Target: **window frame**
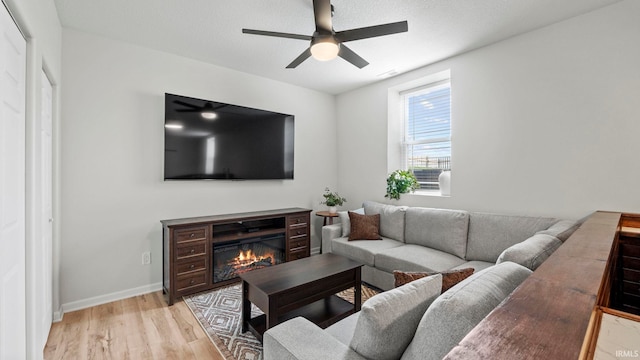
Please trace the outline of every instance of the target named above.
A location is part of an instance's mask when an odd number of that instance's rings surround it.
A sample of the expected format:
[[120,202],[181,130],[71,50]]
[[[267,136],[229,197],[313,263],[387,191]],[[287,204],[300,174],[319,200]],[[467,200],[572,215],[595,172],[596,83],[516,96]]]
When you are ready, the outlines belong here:
[[[393,89],[390,89],[389,98],[390,103],[397,102],[395,109],[398,109],[398,113],[394,116],[390,113],[389,119],[391,131],[392,127],[391,122],[396,122],[396,133],[401,139],[395,141],[399,150],[396,155],[400,160],[389,163],[397,163],[401,169],[413,171],[410,167],[408,156],[410,147],[423,144],[449,143],[449,149],[448,156],[445,155],[445,163],[448,161],[449,166],[444,165],[444,170],[452,171],[452,155],[453,143],[451,105],[451,100],[452,84],[450,72],[447,70]],[[448,129],[449,136],[444,136],[418,140],[408,140],[408,100],[411,96],[419,95],[415,93],[423,92],[427,93],[443,89],[444,88],[449,88],[449,104],[448,119],[449,125]],[[422,185],[431,186],[431,189],[425,188],[421,188],[415,192],[420,195],[445,196],[451,195],[442,195],[440,189],[438,181],[420,181]],[[389,151],[388,155],[391,160],[392,151]]]

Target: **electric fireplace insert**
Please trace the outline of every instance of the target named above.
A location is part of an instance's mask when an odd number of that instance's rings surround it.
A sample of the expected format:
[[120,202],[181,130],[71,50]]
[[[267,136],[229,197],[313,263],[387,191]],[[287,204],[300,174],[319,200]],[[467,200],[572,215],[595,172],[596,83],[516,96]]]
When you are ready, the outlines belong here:
[[285,234],[276,234],[272,235],[224,243],[213,243],[213,284],[237,278],[241,274],[249,271],[279,264],[285,262]]

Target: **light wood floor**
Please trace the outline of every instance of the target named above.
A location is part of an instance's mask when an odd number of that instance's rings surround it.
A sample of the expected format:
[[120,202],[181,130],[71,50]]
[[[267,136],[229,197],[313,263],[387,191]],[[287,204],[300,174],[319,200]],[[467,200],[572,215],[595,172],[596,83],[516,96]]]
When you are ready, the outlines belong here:
[[44,360],[65,359],[193,359],[223,360],[222,356],[203,330],[184,302],[180,301],[169,307],[164,300],[160,291],[64,314],[63,321],[53,324],[44,352]]

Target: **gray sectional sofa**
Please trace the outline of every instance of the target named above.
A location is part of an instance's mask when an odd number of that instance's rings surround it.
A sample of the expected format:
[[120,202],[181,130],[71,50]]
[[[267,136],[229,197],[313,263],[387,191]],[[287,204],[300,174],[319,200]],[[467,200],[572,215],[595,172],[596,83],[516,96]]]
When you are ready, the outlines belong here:
[[442,275],[438,274],[420,279],[372,297],[363,304],[362,310],[323,330],[308,320],[300,317],[289,320],[266,331],[263,338],[265,360],[360,360],[364,359],[379,360],[431,360],[442,359],[472,329],[532,273],[529,269],[511,262],[504,262],[473,274],[441,295]]
[[576,221],[551,218],[505,215],[429,208],[397,206],[367,201],[359,211],[365,214],[380,214],[380,234],[383,240],[371,240],[349,241],[350,222],[346,212],[340,213],[341,223],[322,227],[322,251],[343,255],[363,263],[362,280],[384,290],[390,290],[394,284],[393,270],[435,272],[472,267],[478,271],[504,261],[513,261],[533,270],[564,242],[579,225]]
[[[341,213],[341,223],[323,227],[322,240],[323,252],[333,252],[363,262],[362,280],[386,291],[372,297],[362,305],[362,310],[324,329],[301,317],[291,319],[266,331],[263,338],[265,360],[354,360],[358,359],[385,360],[420,360],[441,359],[454,347],[485,317],[510,294],[578,228],[579,222],[549,218],[502,215],[449,210],[387,205],[373,202],[365,202],[359,212],[367,214],[380,214],[380,240],[362,240],[348,241],[350,225],[347,213]],[[393,270],[437,272],[468,267],[476,268],[475,273],[441,295],[442,275],[437,274],[419,279],[394,289]]]

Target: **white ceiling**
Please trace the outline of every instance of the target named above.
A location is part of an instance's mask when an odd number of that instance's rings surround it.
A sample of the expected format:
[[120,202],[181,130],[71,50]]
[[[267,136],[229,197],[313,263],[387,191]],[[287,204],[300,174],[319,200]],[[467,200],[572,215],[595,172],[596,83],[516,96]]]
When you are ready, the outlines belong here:
[[229,68],[333,94],[344,92],[385,78],[383,74],[392,72],[401,73],[433,63],[443,59],[609,5],[621,0],[332,0],[335,10],[333,24],[336,31],[407,20],[409,32],[351,42],[347,45],[371,64],[361,70],[339,58],[328,62],[319,62],[311,57],[295,69],[284,68],[310,45],[306,41],[241,34],[243,28],[312,35],[314,28],[312,0],[55,0],[60,20],[63,26],[191,58]]

